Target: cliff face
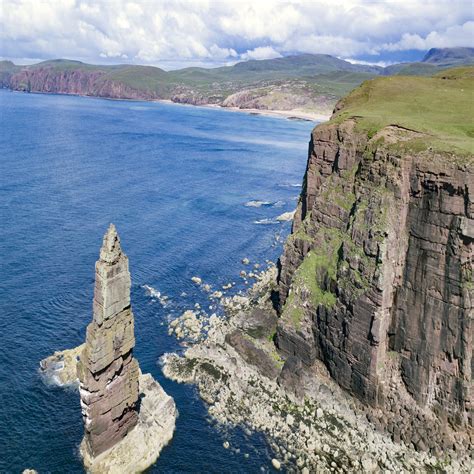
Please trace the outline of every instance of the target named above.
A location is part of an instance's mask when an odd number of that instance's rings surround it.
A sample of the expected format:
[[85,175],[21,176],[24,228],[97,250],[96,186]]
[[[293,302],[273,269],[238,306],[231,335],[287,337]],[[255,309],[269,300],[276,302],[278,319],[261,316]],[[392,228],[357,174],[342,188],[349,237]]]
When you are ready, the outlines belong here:
[[86,342],[78,366],[78,373],[80,384],[81,405],[83,412],[85,434],[84,441],[88,453],[94,457],[118,443],[138,422],[139,370],[138,363],[133,356],[133,348],[135,344],[134,331],[134,321],[130,305],[130,288],[131,282],[128,267],[128,259],[121,249],[119,238],[112,224],[105,235],[99,259],[96,264],[96,274],[93,309],[93,320],[87,329]]
[[401,126],[387,125],[369,131],[360,126],[360,116],[335,119],[313,130],[303,189],[290,236],[281,259],[279,278],[281,313],[277,334],[277,344],[282,351],[310,365],[317,359],[323,360],[336,382],[373,408],[373,422],[391,432],[394,439],[413,442],[420,450],[468,446],[472,424],[472,323],[474,299],[474,219],[474,161],[472,155],[448,153],[420,146],[427,135]]
[[45,66],[47,67],[25,68],[10,75],[8,85],[11,89],[20,91],[50,93],[80,95],[93,96],[120,99],[126,99],[149,100],[160,98],[159,94],[151,90],[134,88],[122,82],[110,79],[105,71],[95,70],[90,71],[86,69],[59,70]]

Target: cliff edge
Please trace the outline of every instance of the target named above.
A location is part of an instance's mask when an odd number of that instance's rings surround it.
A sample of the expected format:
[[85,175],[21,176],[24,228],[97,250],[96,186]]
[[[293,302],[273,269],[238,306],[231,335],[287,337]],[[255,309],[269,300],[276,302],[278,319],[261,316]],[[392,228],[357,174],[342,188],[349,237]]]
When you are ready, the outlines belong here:
[[391,434],[394,440],[413,444],[417,449],[439,452],[445,449],[468,450],[473,446],[472,343],[472,326],[474,299],[474,140],[472,100],[474,90],[473,67],[446,71],[430,78],[399,77],[377,78],[363,84],[337,105],[331,120],[313,129],[303,188],[292,229],[279,265],[279,319],[276,341],[280,351],[310,367],[317,358],[322,361],[338,384],[372,408],[371,421]]

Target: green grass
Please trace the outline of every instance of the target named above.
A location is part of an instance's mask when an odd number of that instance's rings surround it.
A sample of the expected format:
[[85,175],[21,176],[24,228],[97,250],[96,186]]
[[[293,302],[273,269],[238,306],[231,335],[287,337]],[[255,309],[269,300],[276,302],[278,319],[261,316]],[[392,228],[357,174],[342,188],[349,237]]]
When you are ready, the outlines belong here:
[[[338,251],[342,242],[340,233],[331,229],[320,229],[324,234],[325,240],[325,244],[318,248],[310,251],[305,257],[293,276],[292,285],[293,290],[289,295],[283,309],[282,316],[285,320],[289,321],[298,330],[301,326],[301,322],[305,312],[306,303],[309,302],[314,310],[320,305],[331,307],[336,303],[336,296],[329,291],[323,289],[323,280],[327,277],[332,280],[336,279],[338,256]],[[306,301],[301,299],[301,292],[304,288],[309,294],[309,299]]]
[[430,76],[437,72],[439,69],[438,67],[432,64],[425,63],[419,62],[414,63],[398,64],[388,67],[383,75],[392,75],[390,74],[399,75],[403,75],[426,76]]
[[128,66],[116,70],[108,71],[107,78],[127,85],[135,89],[151,91],[158,93],[166,93],[174,84],[168,78],[166,72],[158,68],[145,66]]
[[324,252],[319,253],[314,250],[308,253],[300,266],[297,270],[295,275],[294,280],[297,285],[302,285],[311,293],[311,301],[316,308],[319,304],[330,307],[334,305],[336,300],[335,295],[322,289],[318,280],[322,278],[325,273],[335,281],[336,275],[337,253],[340,243],[339,241],[331,245],[333,251],[328,254]]
[[344,99],[342,108],[333,120],[340,121],[355,116],[360,128],[373,135],[388,125],[394,125],[423,133],[426,137],[418,137],[416,145],[422,149],[430,147],[443,151],[450,151],[454,148],[465,153],[474,154],[474,119],[473,115],[474,87],[473,75],[474,67],[464,67],[441,72],[435,77],[421,77],[403,76],[381,77],[365,82]]

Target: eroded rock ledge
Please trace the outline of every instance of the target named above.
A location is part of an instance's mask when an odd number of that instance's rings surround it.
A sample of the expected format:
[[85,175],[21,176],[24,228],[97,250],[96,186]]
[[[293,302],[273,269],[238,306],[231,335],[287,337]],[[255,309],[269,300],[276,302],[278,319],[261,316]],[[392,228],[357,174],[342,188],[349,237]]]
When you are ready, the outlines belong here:
[[[100,474],[130,474],[144,471],[156,462],[162,449],[172,440],[178,413],[173,398],[167,395],[159,383],[149,374],[143,374],[139,372],[138,382],[139,382],[138,390],[140,401],[140,407],[135,425],[122,440],[96,457],[91,456],[83,440],[80,449],[84,464],[88,472]],[[79,387],[79,381],[77,375],[77,358],[69,355],[80,353],[84,345],[75,348],[57,352],[53,355],[41,361],[41,369],[50,382],[60,386],[72,386]]]
[[58,352],[40,362],[41,372],[58,385],[78,385],[84,422],[84,436],[80,449],[86,469],[92,473],[133,473],[143,471],[156,461],[161,450],[172,438],[177,414],[174,401],[149,374],[141,375],[138,363],[132,354],[135,345],[134,330],[134,319],[130,303],[130,289],[131,283],[127,257],[122,251],[115,227],[111,225],[104,237],[99,259],[96,264],[96,273],[92,322],[88,325],[86,343],[74,349]]

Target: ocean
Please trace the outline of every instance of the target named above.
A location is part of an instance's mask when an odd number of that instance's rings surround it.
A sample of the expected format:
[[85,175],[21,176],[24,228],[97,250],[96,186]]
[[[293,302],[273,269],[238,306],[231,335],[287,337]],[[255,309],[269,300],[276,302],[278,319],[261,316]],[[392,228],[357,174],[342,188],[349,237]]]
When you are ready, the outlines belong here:
[[[135,353],[143,372],[150,372],[176,401],[179,413],[174,437],[150,472],[171,473],[254,473],[271,471],[272,452],[263,436],[241,427],[221,426],[211,419],[193,386],[175,383],[163,377],[158,360],[164,353],[184,350],[173,336],[167,334],[167,322],[198,303],[208,313],[219,311],[190,279],[197,276],[217,290],[231,281],[236,284],[227,294],[245,291],[246,286],[239,275],[244,257],[265,267],[266,260],[276,261],[292,224],[277,222],[276,216],[295,209],[306,164],[308,143],[314,123],[238,113],[224,110],[158,103],[107,100],[69,96],[28,94],[0,90],[0,259],[0,304],[1,322],[0,349],[0,472],[15,473],[31,467],[42,473],[78,473],[84,471],[77,451],[83,433],[78,392],[46,385],[38,373],[39,361],[57,350],[74,347],[84,341],[85,330],[92,317],[94,266],[108,223],[115,223],[130,264],[136,333]],[[224,441],[230,442],[230,450],[223,447]]]

